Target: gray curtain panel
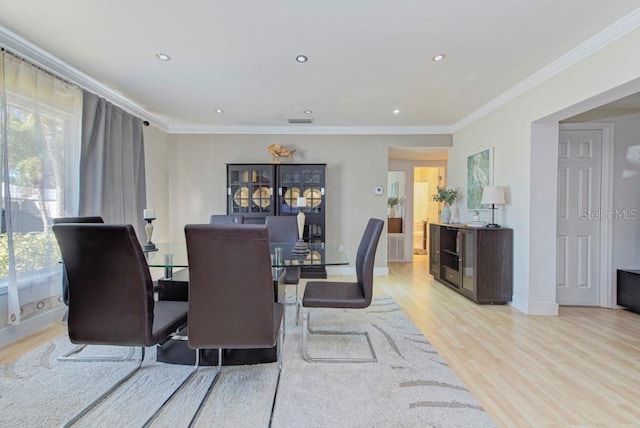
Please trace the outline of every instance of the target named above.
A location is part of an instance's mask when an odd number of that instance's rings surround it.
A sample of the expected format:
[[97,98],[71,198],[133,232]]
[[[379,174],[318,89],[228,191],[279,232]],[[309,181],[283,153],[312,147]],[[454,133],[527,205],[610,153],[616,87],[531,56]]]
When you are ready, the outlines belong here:
[[101,215],[106,223],[116,223],[133,224],[140,242],[146,242],[146,238],[142,216],[146,203],[146,192],[143,130],[143,121],[100,97],[87,91],[83,91],[83,105],[80,176],[79,216]]

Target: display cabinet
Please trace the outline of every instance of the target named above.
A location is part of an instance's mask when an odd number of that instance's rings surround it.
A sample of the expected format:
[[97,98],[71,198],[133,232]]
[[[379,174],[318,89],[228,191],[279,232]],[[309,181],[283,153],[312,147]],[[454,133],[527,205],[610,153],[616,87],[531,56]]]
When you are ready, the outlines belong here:
[[512,300],[513,284],[513,230],[508,228],[476,228],[457,225],[431,224],[430,229],[431,236],[430,255],[430,272],[436,280],[446,285],[474,301],[481,304],[504,304]]
[[[296,217],[301,208],[305,215],[305,225],[302,238],[307,242],[325,242],[325,186],[326,164],[227,164],[227,214],[244,214],[246,223],[263,224],[267,216],[280,215],[292,215]],[[301,278],[326,278],[326,267],[304,267],[301,271]],[[306,197],[306,206],[302,208],[297,205],[298,197]],[[312,252],[309,257],[319,257]]]
[[243,214],[245,219],[245,223],[264,223],[265,216],[277,215],[277,208],[275,204],[274,191],[275,187],[274,180],[275,174],[274,165],[266,164],[227,164],[227,214]]

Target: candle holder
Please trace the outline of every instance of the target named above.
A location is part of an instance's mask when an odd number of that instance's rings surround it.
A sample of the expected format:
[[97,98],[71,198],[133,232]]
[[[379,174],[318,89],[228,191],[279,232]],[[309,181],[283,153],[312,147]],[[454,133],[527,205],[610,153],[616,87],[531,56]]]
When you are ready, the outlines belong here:
[[306,258],[306,256],[310,251],[308,247],[303,238],[304,232],[304,226],[306,217],[303,211],[307,204],[306,197],[298,197],[296,205],[298,209],[297,221],[299,238],[291,252],[298,258]]
[[154,243],[152,241],[153,230],[154,228],[152,222],[155,218],[156,217],[152,218],[144,218],[145,222],[146,220],[145,230],[147,238],[147,242],[143,245],[143,251],[147,251],[148,252],[153,251],[157,251],[158,249]]

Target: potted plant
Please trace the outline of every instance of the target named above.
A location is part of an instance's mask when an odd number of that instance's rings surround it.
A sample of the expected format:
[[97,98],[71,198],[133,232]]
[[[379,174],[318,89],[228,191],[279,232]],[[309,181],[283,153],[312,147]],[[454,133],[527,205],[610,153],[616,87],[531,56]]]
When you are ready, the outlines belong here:
[[399,202],[399,198],[395,197],[389,197],[388,200],[389,213],[389,217],[395,217],[395,208],[398,204]]
[[437,202],[444,203],[444,206],[441,212],[441,219],[443,223],[449,223],[451,216],[451,212],[449,207],[455,200],[460,192],[460,188],[452,189],[446,189],[448,188],[437,186],[437,192],[432,196],[432,200]]

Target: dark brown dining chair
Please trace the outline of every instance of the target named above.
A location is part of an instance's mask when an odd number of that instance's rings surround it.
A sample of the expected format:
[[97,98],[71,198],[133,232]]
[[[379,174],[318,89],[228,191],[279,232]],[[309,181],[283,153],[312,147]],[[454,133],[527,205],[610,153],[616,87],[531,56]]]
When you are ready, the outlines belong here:
[[[356,282],[318,281],[307,282],[302,300],[303,314],[303,324],[302,331],[303,341],[302,346],[303,358],[310,362],[376,362],[377,358],[369,336],[368,332],[312,330],[310,324],[310,314],[303,308],[336,308],[361,309],[366,308],[371,304],[373,293],[373,275],[375,256],[380,236],[384,227],[384,222],[379,219],[371,218],[368,222],[358,248],[356,258]],[[366,337],[372,357],[360,358],[350,358],[342,357],[320,358],[310,356],[307,349],[308,335],[361,335]]]
[[[72,223],[104,223],[103,217],[99,216],[86,216],[82,217],[61,217],[53,219],[53,224]],[[68,282],[67,278],[66,271],[63,263],[62,282],[62,295],[64,304],[68,307]],[[66,319],[67,315],[65,315],[63,322],[66,323]]]
[[153,283],[147,263],[134,229],[132,225],[121,225],[64,223],[53,225],[53,231],[61,251],[63,262],[67,272],[69,288],[69,303],[68,334],[72,343],[81,344],[141,347],[141,355],[137,366],[124,377],[70,420],[67,425],[73,424],[134,374],[141,365],[145,355],[145,347],[153,346],[170,339],[171,335],[187,324],[187,302],[176,302],[172,301],[154,302]]
[[244,215],[240,214],[225,215],[219,214],[215,214],[210,216],[210,220],[209,224],[244,224]]
[[[279,355],[282,350],[282,341],[284,334],[284,305],[275,301],[268,235],[266,225],[186,225],[185,230],[190,277],[189,288],[189,317],[188,346],[196,351],[197,357],[202,349],[218,349],[218,369],[193,419],[197,419],[203,404],[210,394],[222,365],[223,349],[271,348],[275,346],[280,335]],[[278,384],[276,384],[273,402],[275,406]],[[279,368],[281,368],[281,358],[278,354]]]

